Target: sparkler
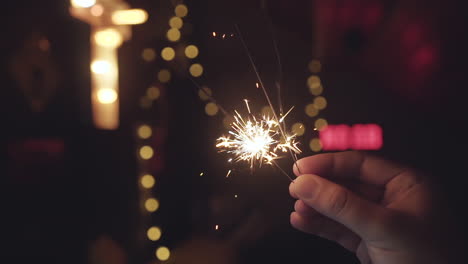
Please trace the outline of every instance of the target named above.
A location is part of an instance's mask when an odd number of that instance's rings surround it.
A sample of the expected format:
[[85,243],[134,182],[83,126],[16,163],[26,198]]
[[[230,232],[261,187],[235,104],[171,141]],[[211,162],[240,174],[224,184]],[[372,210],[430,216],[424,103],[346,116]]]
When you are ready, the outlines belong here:
[[281,136],[280,130],[282,123],[287,115],[292,109],[288,113],[278,120],[267,115],[263,115],[258,117],[251,113],[249,104],[246,99],[245,102],[249,115],[245,117],[235,110],[234,121],[231,125],[231,129],[228,136],[223,136],[217,139],[216,147],[222,152],[233,153],[235,162],[244,161],[249,163],[252,170],[257,162],[260,168],[264,163],[274,165],[280,169],[290,179],[289,175],[285,172],[276,164],[275,160],[281,158],[280,153],[285,153],[291,151],[298,154],[302,151],[298,148],[295,134]]

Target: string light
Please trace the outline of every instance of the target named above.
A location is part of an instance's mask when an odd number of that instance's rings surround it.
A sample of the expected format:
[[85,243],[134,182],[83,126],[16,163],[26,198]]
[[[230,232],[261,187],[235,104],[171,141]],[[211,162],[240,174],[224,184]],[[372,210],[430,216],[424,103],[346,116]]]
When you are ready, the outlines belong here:
[[169,24],[171,28],[181,29],[183,25],[183,20],[179,17],[175,16],[173,17],[169,20]]
[[175,7],[175,13],[177,17],[182,17],[180,18],[187,16],[188,12],[188,10],[187,6],[183,4],[180,4]]
[[141,146],[139,153],[141,158],[145,160],[148,160],[152,158],[154,154],[153,148],[149,146],[143,146],[142,148]]
[[156,53],[154,49],[150,48],[147,48],[142,51],[142,56],[143,60],[144,60],[148,62],[153,61],[156,57]]
[[145,201],[145,207],[147,211],[152,213],[158,210],[159,208],[159,202],[157,199],[153,198],[150,198]]
[[160,228],[158,227],[154,227],[149,228],[147,232],[147,236],[149,240],[153,241],[157,241],[161,238],[162,232]]
[[176,28],[173,28],[169,29],[166,35],[168,40],[174,42],[178,41],[180,39],[181,35],[180,30]]
[[158,80],[162,83],[166,83],[170,81],[171,79],[171,74],[169,70],[165,69],[159,71],[157,76]]
[[206,104],[205,109],[206,114],[210,116],[213,116],[217,114],[219,110],[218,106],[214,103],[210,102],[211,103]]
[[175,57],[175,52],[173,48],[169,47],[165,47],[161,52],[161,56],[164,60],[169,61],[173,60]]
[[156,100],[160,97],[161,93],[160,89],[157,87],[153,87],[155,86],[148,88],[147,93],[147,97],[152,100]]
[[190,45],[185,48],[185,54],[187,58],[193,59],[197,57],[199,52],[198,48],[194,45]]
[[155,184],[155,179],[152,175],[148,174],[145,174],[141,179],[141,185],[146,189],[151,189]]
[[190,74],[194,77],[200,77],[203,73],[203,68],[201,64],[195,63],[197,64],[192,64],[189,69]]
[[159,247],[156,251],[155,253],[157,258],[161,261],[165,261],[169,259],[171,254],[169,249],[166,247]]

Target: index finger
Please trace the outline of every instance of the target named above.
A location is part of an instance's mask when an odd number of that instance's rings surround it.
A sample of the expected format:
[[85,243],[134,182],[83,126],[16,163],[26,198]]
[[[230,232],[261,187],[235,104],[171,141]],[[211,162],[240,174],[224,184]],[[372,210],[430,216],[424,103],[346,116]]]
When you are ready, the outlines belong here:
[[363,152],[351,151],[344,152],[319,154],[298,160],[293,167],[294,173],[297,176],[304,174],[313,174],[333,180],[357,180],[374,185],[381,186],[385,185],[392,179],[404,171],[405,167],[401,165]]

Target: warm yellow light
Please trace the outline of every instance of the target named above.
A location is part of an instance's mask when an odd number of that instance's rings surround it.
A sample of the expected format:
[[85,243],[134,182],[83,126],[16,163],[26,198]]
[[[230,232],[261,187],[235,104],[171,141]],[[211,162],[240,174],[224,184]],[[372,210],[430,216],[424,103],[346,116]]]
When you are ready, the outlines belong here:
[[323,91],[323,86],[321,85],[317,87],[312,89],[313,88],[309,88],[310,93],[316,96],[321,95]]
[[309,64],[308,66],[310,71],[313,73],[319,73],[321,71],[322,67],[321,62],[318,60],[312,60]]
[[175,7],[175,13],[177,17],[185,17],[188,13],[188,9],[186,5],[180,4]]
[[327,105],[327,100],[322,96],[320,96],[315,98],[313,104],[314,102],[315,107],[320,110],[321,110],[325,109]]
[[324,119],[322,118],[320,118],[315,121],[315,128],[320,131],[324,129],[328,126],[328,122]]
[[152,158],[154,154],[153,148],[149,146],[143,146],[142,148],[141,146],[139,153],[140,153],[140,157],[145,160],[148,160]]
[[97,98],[100,103],[105,104],[109,104],[113,103],[117,100],[118,96],[117,92],[115,90],[108,88],[101,88],[103,89],[99,89],[97,93]]
[[112,15],[112,22],[118,25],[132,25],[141,24],[147,21],[148,17],[148,15],[146,11],[141,9],[131,9],[129,10],[121,10],[115,11]]
[[156,241],[160,239],[162,234],[161,229],[158,227],[152,227],[148,229],[147,234],[148,239],[152,241]]
[[141,55],[143,59],[144,60],[148,62],[153,61],[156,57],[156,53],[154,49],[150,48],[146,48],[142,51],[142,55]]
[[123,41],[122,36],[116,29],[108,28],[110,29],[101,30],[96,32],[94,36],[94,39],[97,44],[101,46],[106,47],[114,48],[119,46],[122,42]]
[[305,131],[305,127],[304,124],[300,123],[295,123],[292,127],[291,131],[293,131],[291,132],[295,134],[295,135],[300,136],[304,135]]
[[159,201],[157,199],[153,198],[150,198],[145,201],[145,207],[148,212],[154,212],[158,210],[159,206]]
[[102,16],[103,12],[104,14],[104,9],[102,5],[98,4],[96,5],[94,5],[90,10],[90,12],[92,15],[97,17]]
[[169,82],[171,78],[171,74],[169,70],[164,69],[158,72],[158,79],[161,83],[165,83]]
[[199,98],[204,101],[209,100],[209,99],[212,95],[212,90],[210,88],[206,87],[202,87],[202,89],[199,89],[198,94]]
[[309,144],[310,149],[315,152],[320,152],[322,149],[322,145],[320,139],[316,138],[315,138],[311,140]]
[[103,60],[95,60],[97,61],[93,61],[91,65],[91,71],[96,74],[108,74],[110,73],[112,69],[112,65],[110,62]]
[[175,16],[173,17],[169,20],[169,24],[171,28],[175,28],[178,29],[182,28],[183,24],[183,20],[179,17]]
[[173,60],[175,56],[175,52],[173,48],[169,47],[165,47],[161,52],[161,56],[164,60],[169,61]]
[[73,7],[80,8],[88,8],[96,4],[96,0],[71,0],[71,3]]
[[159,247],[156,251],[156,257],[161,261],[165,261],[169,259],[170,257],[170,250],[166,247]]
[[155,100],[159,98],[160,96],[160,89],[157,87],[150,87],[149,89],[148,87],[147,93],[147,97],[152,100]]
[[308,78],[307,82],[309,89],[316,89],[320,87],[321,85],[321,81],[319,77],[315,75],[313,75]]
[[155,184],[155,180],[153,176],[149,174],[145,174],[141,179],[141,184],[144,188],[148,189],[152,188]]
[[203,73],[203,69],[202,65],[201,65],[197,63],[198,64],[192,64],[189,69],[190,73],[193,77],[198,77],[202,75]]
[[305,108],[305,113],[310,117],[314,117],[318,115],[319,111],[319,109],[317,109],[317,107],[313,104],[308,104]]
[[137,132],[138,136],[142,139],[147,139],[151,137],[152,133],[152,128],[150,126],[146,125],[142,125],[138,128]]
[[181,35],[180,31],[176,28],[172,28],[170,29],[169,29],[166,35],[167,39],[170,41],[175,42],[179,40],[180,40]]
[[199,52],[198,48],[194,45],[190,45],[186,47],[185,52],[186,57],[190,58],[191,59],[196,58],[198,56]]
[[218,106],[214,103],[211,102],[209,103],[205,106],[205,111],[207,115],[212,116],[216,115],[217,114],[219,110]]

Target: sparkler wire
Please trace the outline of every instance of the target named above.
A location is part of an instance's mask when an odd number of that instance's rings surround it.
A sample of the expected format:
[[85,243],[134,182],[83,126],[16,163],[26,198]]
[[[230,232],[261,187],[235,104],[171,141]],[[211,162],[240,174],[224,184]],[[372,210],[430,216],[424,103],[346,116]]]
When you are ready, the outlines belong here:
[[[253,68],[259,82],[266,99],[272,111],[274,118],[275,118],[279,125],[279,129],[284,140],[287,140],[286,135],[278,117],[271,101],[262,80],[258,70],[254,62],[246,43],[240,30],[238,25],[236,24],[235,23],[235,27],[240,39],[243,46],[247,54],[251,64]],[[289,152],[295,163],[294,163],[298,170],[300,174],[300,172],[299,168],[297,164],[297,156],[294,155],[291,149],[289,149]]]

